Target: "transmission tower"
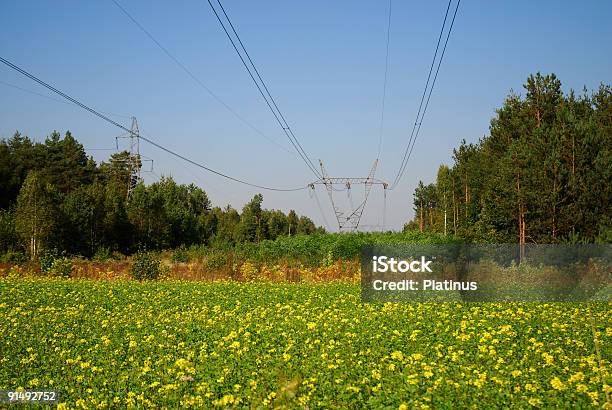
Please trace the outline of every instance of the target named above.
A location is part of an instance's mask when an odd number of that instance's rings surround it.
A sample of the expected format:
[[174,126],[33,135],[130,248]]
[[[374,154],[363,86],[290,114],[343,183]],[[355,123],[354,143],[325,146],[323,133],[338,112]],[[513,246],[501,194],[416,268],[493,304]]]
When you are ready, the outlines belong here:
[[136,117],[132,116],[131,119],[131,127],[129,132],[116,137],[116,148],[119,149],[119,145],[118,140],[121,138],[129,138],[129,155],[127,159],[123,160],[115,160],[114,162],[119,162],[125,164],[128,170],[128,174],[126,194],[129,200],[134,189],[142,179],[141,174],[142,162],[150,162],[150,167],[149,172],[153,172],[153,159],[141,156],[139,147],[140,137],[140,133],[138,123]]
[[[310,188],[314,190],[315,185],[324,185],[329,197],[338,225],[340,231],[347,231],[352,232],[357,230],[371,190],[373,185],[381,185],[385,191],[385,197],[388,185],[386,182],[373,178],[379,161],[375,160],[371,169],[367,177],[330,177],[327,173],[321,160],[319,160],[322,178],[310,184]],[[334,192],[339,192],[342,191],[347,191],[350,204],[348,210],[344,210],[339,206],[334,198]],[[356,185],[364,185],[364,190],[363,201],[359,202],[356,207],[353,203],[352,187]]]

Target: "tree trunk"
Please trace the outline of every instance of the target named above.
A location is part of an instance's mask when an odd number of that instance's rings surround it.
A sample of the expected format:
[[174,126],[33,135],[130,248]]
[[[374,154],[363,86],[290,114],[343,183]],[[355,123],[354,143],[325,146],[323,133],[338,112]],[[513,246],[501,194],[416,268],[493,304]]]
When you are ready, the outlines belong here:
[[424,226],[423,209],[423,205],[421,200],[419,207],[419,226],[420,232],[423,232]]
[[519,241],[520,254],[519,257],[519,262],[523,261],[525,254],[525,211],[521,196],[520,177],[520,173],[517,173],[517,180],[516,182],[517,186],[518,208],[518,219]]
[[468,186],[466,182],[465,187],[465,218],[469,217],[468,216],[468,209],[469,195]]

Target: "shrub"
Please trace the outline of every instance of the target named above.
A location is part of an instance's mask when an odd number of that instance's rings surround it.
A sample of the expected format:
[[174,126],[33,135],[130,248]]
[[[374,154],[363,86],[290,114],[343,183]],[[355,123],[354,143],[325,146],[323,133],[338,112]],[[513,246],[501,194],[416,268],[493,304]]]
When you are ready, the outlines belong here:
[[240,272],[242,276],[245,281],[253,281],[257,279],[259,275],[259,270],[257,266],[251,262],[249,261],[245,261],[240,268]]
[[64,277],[70,277],[73,267],[71,259],[62,254],[60,254],[56,248],[44,251],[39,258],[40,267],[42,272],[55,276]]
[[27,255],[23,252],[10,249],[1,257],[2,262],[14,264],[21,264],[25,263],[29,260],[28,259]]
[[96,250],[94,256],[93,254],[93,259],[101,262],[106,261],[112,258],[112,255],[109,247],[101,246],[99,246]]
[[189,254],[186,248],[184,247],[180,247],[176,249],[172,253],[171,257],[171,261],[174,263],[185,263],[189,261]]
[[227,265],[227,257],[225,252],[214,251],[210,253],[206,258],[205,265],[206,269],[210,271],[220,270]]
[[133,263],[130,274],[133,278],[140,281],[147,280],[155,280],[160,276],[161,270],[161,262],[152,252],[139,252],[134,255]]
[[66,278],[71,276],[73,266],[72,262],[69,258],[65,257],[60,257],[53,260],[49,272],[55,276],[63,277]]
[[39,257],[39,261],[40,267],[42,272],[46,273],[50,273],[53,265],[54,261],[60,257],[58,250],[54,248],[55,249],[50,249],[43,251]]

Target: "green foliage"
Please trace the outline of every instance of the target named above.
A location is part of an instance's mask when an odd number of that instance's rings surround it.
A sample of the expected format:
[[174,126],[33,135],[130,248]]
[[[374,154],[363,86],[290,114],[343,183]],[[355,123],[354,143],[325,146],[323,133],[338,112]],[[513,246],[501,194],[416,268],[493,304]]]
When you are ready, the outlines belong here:
[[185,247],[181,246],[173,251],[171,257],[171,261],[175,263],[185,263],[189,261],[189,253]]
[[95,408],[105,401],[112,408],[248,408],[323,409],[504,408],[584,409],[605,407],[609,360],[612,355],[612,310],[609,303],[362,303],[358,284],[299,284],[198,282],[70,281],[58,279],[0,279],[2,357],[23,359],[5,361],[0,368],[0,386],[31,386],[32,380],[60,391],[60,408]]
[[147,280],[153,280],[158,279],[162,272],[160,259],[152,252],[140,251],[133,256],[133,263],[129,274],[135,279],[140,281]]
[[101,262],[106,261],[112,258],[112,254],[109,248],[104,246],[99,246],[96,250],[93,256],[93,259]]
[[[130,254],[140,246],[157,250],[202,244],[211,245],[216,248],[247,242],[257,242],[282,236],[314,232],[316,228],[311,220],[292,211],[287,215],[280,211],[262,209],[263,197],[258,194],[244,208],[241,214],[230,206],[212,208],[211,202],[204,190],[192,184],[178,184],[170,177],[164,177],[149,186],[138,181],[137,172],[142,165],[140,159],[126,151],[112,154],[108,162],[97,164],[87,156],[83,147],[68,131],[62,139],[58,132],[54,132],[42,143],[36,143],[18,133],[8,140],[0,140],[0,254],[12,249],[27,249],[33,260],[43,248],[56,247],[70,254],[102,259],[99,249]],[[128,187],[133,188],[128,201]]]
[[50,273],[54,276],[62,277],[67,278],[71,276],[73,266],[72,261],[67,257],[63,256],[57,258],[53,260],[49,269],[49,273]]
[[61,257],[59,252],[57,248],[47,249],[40,254],[39,259],[40,268],[42,272],[47,273],[51,272],[52,267],[55,260]]
[[9,210],[0,210],[0,253],[14,250],[18,246],[19,239],[15,229],[14,213]]
[[514,94],[509,95],[491,122],[490,133],[475,144],[464,141],[454,150],[453,167],[440,167],[436,183],[427,185],[421,182],[414,192],[415,222],[409,225],[422,231],[443,232],[445,213],[447,218],[447,231],[475,242],[515,242],[528,243],[591,242],[606,240],[605,232],[612,219],[612,129],[612,85],[603,85],[589,96],[586,92],[578,98],[572,90],[564,96],[559,79],[553,74],[544,76],[538,73],[529,77],[524,87],[527,92],[524,98]]
[[26,254],[24,252],[16,250],[8,249],[4,254],[0,260],[5,263],[17,264],[18,265],[25,263],[28,259]]
[[223,251],[214,251],[209,253],[205,258],[204,262],[206,269],[210,271],[214,271],[222,269],[227,266],[228,260],[227,253]]
[[377,244],[393,244],[416,243],[426,244],[457,243],[456,237],[437,234],[410,231],[403,233],[329,233],[325,234],[315,233],[310,235],[282,236],[273,241],[266,240],[256,244],[249,243],[237,244],[234,250],[237,260],[251,260],[272,263],[283,260],[297,260],[309,266],[324,266],[335,260],[353,260],[358,258],[363,246]]
[[31,258],[35,259],[46,245],[54,230],[58,225],[58,214],[55,199],[57,198],[55,194],[53,186],[45,183],[40,174],[36,171],[31,171],[28,174],[20,190],[16,201],[15,216],[15,230],[21,239],[23,244],[29,251]]
[[69,258],[62,254],[55,248],[48,250],[46,250],[40,255],[39,260],[41,271],[52,276],[62,277],[66,278],[71,276],[73,266],[72,262]]

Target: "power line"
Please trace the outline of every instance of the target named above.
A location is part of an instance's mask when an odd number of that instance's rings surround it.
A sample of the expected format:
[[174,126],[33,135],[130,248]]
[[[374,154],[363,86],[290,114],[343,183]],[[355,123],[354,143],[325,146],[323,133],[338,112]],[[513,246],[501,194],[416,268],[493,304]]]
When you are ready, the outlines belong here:
[[210,0],[207,0],[212,10],[241,61],[273,115],[287,137],[300,156],[317,178],[321,178],[321,176],[297,139],[268,89],[260,74],[247,51],[235,28],[220,1],[216,0],[222,11],[242,49],[250,63],[261,84],[256,80],[255,76],[246,62],[243,56],[217,11]]
[[327,230],[330,231],[330,226],[325,215],[319,199],[314,184],[311,187],[313,194],[313,196],[315,200],[320,213]]
[[384,118],[385,106],[387,83],[388,77],[389,55],[390,33],[391,22],[392,8],[392,0],[389,0],[389,4],[388,21],[387,28],[386,49],[385,66],[382,101],[381,112],[380,126],[379,133],[379,140],[377,158],[381,158],[380,157],[382,146],[383,134]]
[[[453,0],[449,0],[440,32],[438,38],[434,54],[428,74],[424,90],[422,94],[414,124],[405,150],[399,170],[390,189],[394,189],[401,179],[405,171],[410,154],[412,150],[411,148],[414,144],[414,140],[416,140],[415,132],[417,127],[419,124],[419,117],[422,122],[426,108],[422,111],[424,101],[426,96],[434,66],[436,61],[441,40],[445,29],[449,11]],[[452,21],[453,23],[461,0],[458,0]],[[453,24],[451,24],[447,37],[444,49],[446,48],[446,44],[451,33]],[[438,63],[438,71],[443,58],[443,53]],[[430,94],[435,84],[435,78],[431,85]]]
[[252,130],[270,142],[288,153],[295,156],[295,153],[279,143],[275,140],[264,133],[239,114],[230,106],[218,96],[202,81],[165,47],[137,20],[116,0],[111,0],[144,34],[184,72],[198,85],[235,117]]
[[[64,100],[58,99],[51,96],[47,95],[31,90],[9,83],[0,80],[0,84],[28,93],[34,95],[53,101],[64,104],[68,105],[72,105],[71,103]],[[120,117],[127,118],[131,117],[123,114],[110,113],[104,111],[100,111],[100,112],[110,116]]]
[[[50,90],[94,115],[119,128],[127,132],[132,133],[132,129],[129,129],[99,112],[52,86],[30,73],[0,56],[0,62],[15,70]],[[163,151],[177,157],[198,167],[222,177],[245,185],[265,190],[286,192],[303,190],[309,188],[306,186],[297,188],[285,189],[276,188],[250,183],[215,170],[188,158],[170,149],[163,146],[148,138],[141,135],[136,136]]]
[[437,56],[441,39],[443,34],[452,0],[449,0],[440,32],[438,38],[433,58],[430,67],[425,86],[422,94],[414,124],[399,168],[394,181],[391,186],[391,189],[394,189],[403,173],[403,170],[407,161],[407,157],[420,115],[423,104],[429,85],[429,84]]
[[458,0],[448,33],[445,42],[441,55],[440,61],[438,63],[431,88],[430,89],[423,113],[413,140],[412,145],[408,154],[408,159],[409,159],[413,150],[415,143],[420,131],[423,119],[427,110],[432,93],[434,85],[437,79],[443,57],[444,57],[445,52],[454,23],[458,8],[461,0]]

